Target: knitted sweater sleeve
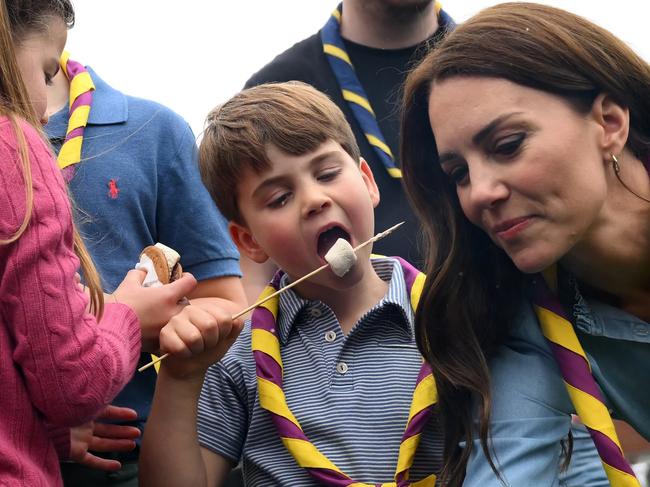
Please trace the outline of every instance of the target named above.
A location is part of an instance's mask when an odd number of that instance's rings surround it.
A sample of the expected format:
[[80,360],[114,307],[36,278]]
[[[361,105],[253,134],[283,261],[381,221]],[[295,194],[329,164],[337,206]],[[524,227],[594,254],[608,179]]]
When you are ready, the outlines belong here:
[[[21,126],[27,141],[33,191],[33,209],[29,225],[18,241],[0,246],[0,320],[7,330],[12,344],[11,359],[21,374],[33,406],[40,411],[45,421],[54,425],[69,426],[80,424],[93,418],[115,396],[131,377],[136,366],[140,348],[139,324],[135,313],[125,305],[107,304],[102,320],[98,323],[86,310],[88,299],[78,288],[73,277],[80,264],[73,251],[73,231],[70,206],[60,172],[47,147],[37,132],[25,122]],[[0,240],[11,236],[23,221],[26,209],[25,183],[14,131],[7,119],[0,120]]]

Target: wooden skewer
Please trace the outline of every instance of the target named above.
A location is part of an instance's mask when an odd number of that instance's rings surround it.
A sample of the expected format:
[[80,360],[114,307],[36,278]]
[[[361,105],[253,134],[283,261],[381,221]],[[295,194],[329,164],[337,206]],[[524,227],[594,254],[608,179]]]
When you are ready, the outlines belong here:
[[[232,316],[233,320],[238,318],[260,305],[284,292],[289,289],[320,272],[331,265],[327,263],[273,293],[258,301]],[[374,242],[383,238],[405,223],[406,222],[401,222],[376,235],[352,249],[355,253],[360,249]],[[165,353],[165,354],[139,368],[138,371],[141,372],[165,359],[171,353]]]

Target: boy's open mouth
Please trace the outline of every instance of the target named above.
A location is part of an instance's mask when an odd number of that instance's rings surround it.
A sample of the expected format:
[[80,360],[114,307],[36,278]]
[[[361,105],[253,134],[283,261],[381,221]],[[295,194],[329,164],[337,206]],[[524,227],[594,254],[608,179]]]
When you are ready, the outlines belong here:
[[342,238],[350,242],[351,240],[350,235],[342,228],[337,226],[329,229],[321,233],[318,238],[317,249],[317,253],[322,259],[328,251],[337,240],[337,239]]

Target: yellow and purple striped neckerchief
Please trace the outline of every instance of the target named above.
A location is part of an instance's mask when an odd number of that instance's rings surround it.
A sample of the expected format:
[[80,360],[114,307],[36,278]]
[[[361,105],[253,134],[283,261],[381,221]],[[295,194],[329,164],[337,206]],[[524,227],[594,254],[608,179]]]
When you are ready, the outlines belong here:
[[[437,393],[430,366],[424,362],[418,375],[407,422],[400,446],[394,481],[380,484],[371,484],[355,481],[344,473],[311,443],[288,406],[283,389],[283,368],[279,341],[277,335],[277,318],[279,307],[279,298],[275,297],[256,308],[251,318],[252,334],[252,347],[255,358],[258,389],[260,406],[271,414],[272,420],[285,446],[300,466],[308,470],[314,479],[321,484],[335,487],[434,487],[437,475],[432,474],[421,480],[410,482],[409,471],[424,428],[432,413],[432,409],[437,400]],[[413,310],[417,307],[425,280],[425,276],[401,258],[396,258],[402,267]],[[278,290],[283,273],[278,272],[271,283],[267,286],[260,297],[262,299]]]
[[612,487],[641,487],[639,482],[624,456],[614,425],[597,384],[591,372],[591,367],[570,320],[557,297],[557,267],[554,266],[534,280],[535,302],[535,309],[543,334],[549,342],[553,353],[561,371],[570,398],[580,419],[590,432],[607,476]]
[[[255,358],[260,406],[271,413],[273,422],[285,446],[299,465],[307,470],[321,484],[339,487],[433,487],[437,478],[434,473],[419,481],[409,482],[409,473],[422,431],[437,401],[437,391],[430,367],[425,361],[422,366],[417,380],[406,428],[402,438],[394,481],[380,484],[369,484],[353,480],[326,458],[308,439],[288,406],[282,387],[282,361],[276,327],[279,302],[277,297],[256,308],[252,320],[252,347]],[[534,281],[534,306],[543,334],[549,342],[560,369],[571,400],[581,420],[589,430],[611,485],[615,487],[641,487],[623,453],[611,417],[592,374],[589,362],[570,321],[553,290],[557,289],[557,269],[552,268]],[[403,269],[413,309],[417,308],[426,276],[398,257]],[[278,273],[259,299],[278,291],[283,273]]]
[[57,161],[66,181],[69,182],[74,174],[74,165],[81,161],[81,155],[84,130],[87,124],[92,103],[92,95],[95,87],[89,73],[83,65],[69,58],[69,53],[65,50],[60,59],[60,66],[69,82],[69,119],[65,138],[57,157]]
[[[356,73],[340,32],[341,21],[343,13],[342,4],[339,4],[321,30],[320,35],[324,53],[341,91],[343,97],[373,150],[391,177],[401,178],[402,174],[393,154],[384,137],[377,121],[375,113]],[[440,24],[452,29],[455,24],[452,19],[442,8],[440,1],[435,1],[434,6]]]

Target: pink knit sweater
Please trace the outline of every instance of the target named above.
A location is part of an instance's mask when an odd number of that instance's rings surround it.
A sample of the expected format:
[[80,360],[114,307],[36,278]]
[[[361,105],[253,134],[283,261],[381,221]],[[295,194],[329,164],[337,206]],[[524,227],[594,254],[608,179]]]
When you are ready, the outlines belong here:
[[[85,311],[88,299],[75,285],[74,275],[80,265],[74,253],[70,206],[60,172],[48,148],[34,128],[21,123],[28,144],[33,186],[33,214],[27,230],[16,242],[0,246],[0,487],[27,486],[61,486],[57,452],[69,452],[69,427],[91,420],[120,390],[133,374],[140,350],[140,333],[138,320],[134,312],[125,305],[107,304],[103,318],[99,323]],[[25,182],[22,175],[16,136],[8,119],[0,116],[0,239],[8,239],[20,225],[26,212]]]

